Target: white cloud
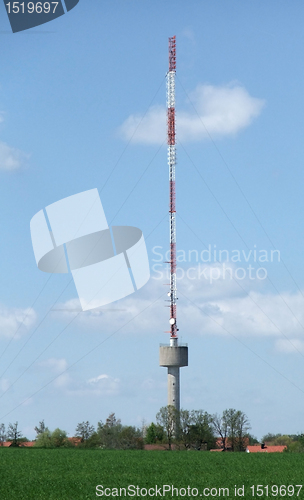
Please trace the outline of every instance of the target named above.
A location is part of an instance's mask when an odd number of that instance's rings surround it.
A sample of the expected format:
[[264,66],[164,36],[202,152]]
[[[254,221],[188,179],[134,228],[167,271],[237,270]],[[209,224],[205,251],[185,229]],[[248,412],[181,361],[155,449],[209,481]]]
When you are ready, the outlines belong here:
[[50,358],[48,359],[43,361],[39,363],[40,365],[50,369],[55,373],[59,373],[67,369],[68,365],[67,360],[64,358]]
[[101,374],[82,382],[75,380],[70,373],[66,371],[69,365],[65,358],[57,358],[53,357],[40,362],[38,366],[44,371],[50,372],[53,376],[57,376],[53,383],[53,386],[61,391],[63,391],[68,395],[73,396],[104,395],[110,396],[113,395],[117,395],[120,391],[120,387],[121,383],[119,378],[115,378],[107,374]]
[[26,331],[32,327],[36,321],[37,316],[35,311],[31,308],[25,309],[9,308],[0,305],[0,337],[9,338],[13,336],[17,339]]
[[[13,171],[18,170],[29,157],[29,155],[15,148],[8,145],[7,143],[0,140],[0,170],[10,172],[8,171]],[[4,117],[5,113],[2,111],[0,111],[0,123],[4,122]]]
[[98,376],[93,378],[92,378],[87,381],[88,390],[100,395],[115,395],[119,393],[120,387],[120,378],[114,378],[111,376],[106,374],[102,374]]
[[[264,282],[246,280],[239,280],[240,288],[236,282],[228,278],[224,279],[222,273],[219,279],[212,282],[202,276],[196,279],[191,279],[185,274],[184,278],[178,282],[178,324],[181,332],[190,332],[194,335],[229,336],[259,338],[265,337],[284,341],[279,345],[282,351],[284,346],[288,345],[293,352],[298,352],[284,336],[285,335],[298,349],[298,344],[294,342],[294,338],[304,339],[304,316],[303,297],[300,292],[296,293],[282,292],[281,295],[262,291]],[[105,307],[82,313],[75,320],[79,328],[86,330],[103,330],[107,336],[119,329],[119,334],[140,335],[164,331],[168,325],[168,311],[164,306],[165,295],[159,300],[152,304],[164,291],[163,283],[167,280],[156,280],[152,278],[142,290],[114,304],[109,308]],[[218,265],[205,265],[207,278]],[[72,313],[61,313],[63,319],[67,319]],[[288,304],[294,315],[289,310],[284,301]],[[248,289],[248,295],[243,291]],[[194,272],[189,276],[195,276]]]
[[50,358],[39,363],[41,367],[48,369],[54,374],[59,376],[54,380],[54,386],[58,388],[65,388],[70,384],[71,380],[69,373],[63,373],[68,367],[68,361],[64,358]]
[[148,111],[145,116],[138,114],[129,116],[119,129],[120,135],[126,140],[131,140],[135,143],[156,144],[162,144],[166,136],[166,109],[161,106],[152,106]]
[[0,170],[13,171],[19,169],[22,165],[24,161],[27,157],[27,155],[21,151],[15,148],[10,147],[9,145],[4,142],[0,141]]
[[302,340],[295,338],[296,339],[291,339],[291,343],[290,341],[284,339],[280,339],[276,341],[276,350],[283,353],[295,353],[297,348],[298,352],[304,353],[304,340]]
[[[191,102],[187,103],[188,111],[178,111],[176,119],[177,138],[181,141],[200,141],[206,139],[210,133],[211,137],[232,135],[249,126],[253,120],[259,115],[265,103],[264,100],[252,97],[244,87],[236,84],[219,86],[207,85],[199,85],[189,96]],[[135,143],[156,144],[162,144],[166,135],[166,108],[161,106],[152,106],[144,116],[139,114],[130,115],[119,129],[120,135],[126,140],[130,140]]]
[[74,380],[66,393],[71,396],[85,397],[90,396],[118,396],[121,392],[121,382],[119,378],[115,378],[107,374],[101,374],[86,381],[81,383],[76,383]]
[[102,379],[102,381],[104,380],[108,380],[109,378],[109,376],[105,374],[101,374],[103,375],[100,375],[96,377],[89,379],[88,382],[90,384],[94,384],[99,383]]

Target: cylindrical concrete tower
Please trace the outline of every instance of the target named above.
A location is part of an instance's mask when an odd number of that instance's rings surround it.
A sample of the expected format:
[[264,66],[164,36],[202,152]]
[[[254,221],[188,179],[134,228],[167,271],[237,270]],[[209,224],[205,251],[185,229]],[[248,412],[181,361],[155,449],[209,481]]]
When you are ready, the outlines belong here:
[[178,412],[180,409],[180,367],[188,366],[188,348],[186,344],[178,345],[178,338],[170,338],[170,345],[160,345],[160,366],[168,367],[168,405],[171,405],[175,407]]

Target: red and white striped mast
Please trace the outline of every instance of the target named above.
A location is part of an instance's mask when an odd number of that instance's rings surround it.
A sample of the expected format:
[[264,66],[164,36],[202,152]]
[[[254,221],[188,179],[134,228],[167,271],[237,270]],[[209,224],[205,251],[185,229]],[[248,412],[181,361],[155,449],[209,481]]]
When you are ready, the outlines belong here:
[[167,74],[167,118],[168,130],[167,134],[170,196],[169,212],[170,217],[170,291],[168,294],[170,298],[170,345],[160,345],[159,357],[160,366],[168,368],[168,405],[174,407],[178,412],[180,409],[180,368],[188,365],[188,349],[187,345],[178,345],[178,331],[176,317],[177,288],[176,283],[176,227],[175,184],[176,147],[175,116],[175,87],[176,65],[176,36],[169,38],[169,70]]
[[178,333],[176,318],[176,305],[177,297],[176,274],[176,208],[175,203],[176,199],[175,184],[176,147],[175,114],[175,87],[176,65],[176,37],[174,36],[169,39],[169,70],[167,74],[167,134],[168,154],[169,176],[169,182],[170,200],[169,204],[170,222],[170,310],[170,322],[171,330],[170,345],[177,345]]

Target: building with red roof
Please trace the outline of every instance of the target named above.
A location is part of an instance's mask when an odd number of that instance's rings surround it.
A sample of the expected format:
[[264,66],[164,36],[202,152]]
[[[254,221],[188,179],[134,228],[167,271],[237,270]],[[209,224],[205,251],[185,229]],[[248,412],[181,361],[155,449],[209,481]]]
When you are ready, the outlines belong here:
[[261,444],[251,446],[247,446],[246,451],[248,453],[255,453],[260,452],[269,453],[273,453],[277,452],[281,453],[288,447],[285,445],[270,445],[268,446],[263,443],[260,445]]

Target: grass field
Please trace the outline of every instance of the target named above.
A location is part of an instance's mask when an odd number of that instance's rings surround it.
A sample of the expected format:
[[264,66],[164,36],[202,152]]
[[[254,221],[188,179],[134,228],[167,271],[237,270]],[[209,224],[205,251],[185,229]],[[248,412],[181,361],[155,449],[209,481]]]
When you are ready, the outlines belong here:
[[[174,491],[173,498],[216,498],[224,496],[224,491],[218,488],[229,488],[229,498],[238,498],[235,494],[235,485],[239,488],[244,485],[244,495],[239,498],[266,498],[266,487],[262,496],[253,495],[250,486],[269,485],[268,496],[272,498],[296,498],[304,499],[304,487],[297,498],[298,488],[293,492],[291,487],[284,493],[284,488],[276,496],[276,487],[271,491],[271,485],[282,486],[304,484],[304,454],[262,454],[230,453],[147,451],[118,451],[67,449],[48,450],[40,449],[0,449],[0,500],[28,500],[33,499],[68,500],[106,498],[106,495],[96,496],[96,486],[101,484],[105,488],[120,488],[132,485],[142,488],[161,487],[155,496],[145,495],[145,490],[127,498],[162,498],[159,493],[163,493],[162,485],[174,486],[179,492]],[[172,498],[172,491],[165,493],[165,498]],[[187,492],[188,485],[193,490],[192,495]]]

